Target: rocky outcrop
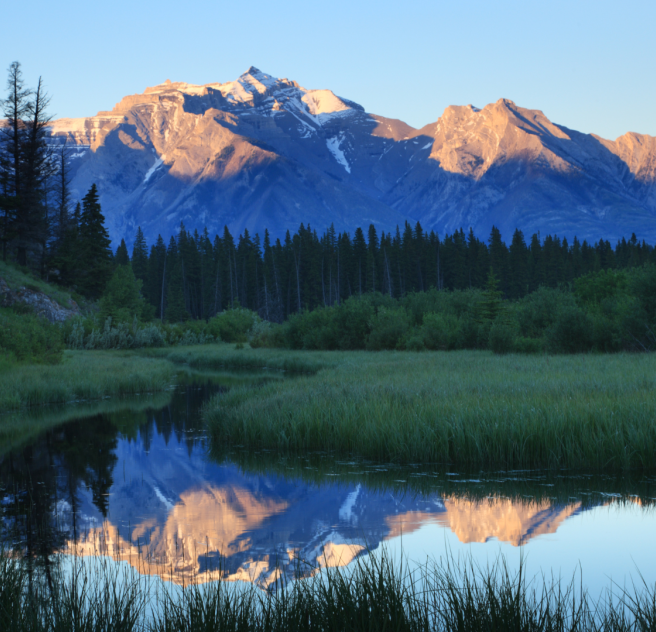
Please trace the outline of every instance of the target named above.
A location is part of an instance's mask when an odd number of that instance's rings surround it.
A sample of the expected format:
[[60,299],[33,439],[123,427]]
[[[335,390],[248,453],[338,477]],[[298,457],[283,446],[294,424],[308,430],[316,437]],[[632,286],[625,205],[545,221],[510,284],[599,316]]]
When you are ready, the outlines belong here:
[[350,231],[373,223],[379,230],[392,231],[407,220],[442,234],[470,226],[483,239],[495,224],[508,241],[514,229],[590,240],[607,239],[612,241],[635,232],[640,239],[656,242],[656,137],[630,133],[612,142],[554,124],[540,111],[523,108],[505,98],[481,108],[450,105],[437,121],[417,130],[400,121],[366,113],[362,107],[327,90],[308,90],[289,80],[275,78],[252,67],[235,81],[200,86],[169,81],[125,98],[111,110],[86,119],[62,119],[52,123],[53,141],[76,145],[72,154],[73,192],[80,199],[94,182],[98,185],[111,239],[130,244],[139,225],[149,241],[175,234],[181,221],[191,230],[207,227],[210,233],[221,233],[225,224],[234,232],[269,230],[274,238],[296,230],[301,222],[321,231],[334,224],[336,229]]
[[32,308],[33,312],[38,316],[45,318],[53,323],[62,322],[81,313],[78,305],[73,299],[69,299],[69,304],[67,308],[63,307],[57,302],[41,291],[29,288],[24,286],[12,291],[4,279],[0,278],[0,307],[10,307],[16,305],[26,305]]

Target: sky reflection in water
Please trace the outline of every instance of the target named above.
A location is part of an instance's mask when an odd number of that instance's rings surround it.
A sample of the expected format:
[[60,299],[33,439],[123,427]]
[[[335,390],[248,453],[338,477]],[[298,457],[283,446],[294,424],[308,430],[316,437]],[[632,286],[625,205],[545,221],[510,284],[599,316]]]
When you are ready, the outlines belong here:
[[[250,454],[239,450],[211,455],[198,412],[202,402],[220,387],[222,380],[205,376],[180,387],[164,409],[100,414],[50,431],[33,444],[4,456],[0,463],[3,538],[21,542],[24,549],[64,550],[86,556],[100,553],[128,562],[142,572],[182,583],[193,578],[255,581],[266,587],[282,574],[313,574],[319,567],[346,565],[356,557],[381,546],[418,564],[441,556],[470,554],[484,566],[502,553],[512,565],[527,558],[529,572],[554,572],[569,580],[580,562],[585,583],[593,593],[608,586],[610,578],[621,585],[639,568],[647,581],[656,582],[655,511],[650,504],[656,494],[654,479],[641,476],[636,480],[588,476],[549,477],[535,472],[477,474],[473,477],[416,467],[400,467],[334,459],[326,455],[312,455],[306,459],[284,459],[268,453]],[[47,542],[36,547],[34,533]]]

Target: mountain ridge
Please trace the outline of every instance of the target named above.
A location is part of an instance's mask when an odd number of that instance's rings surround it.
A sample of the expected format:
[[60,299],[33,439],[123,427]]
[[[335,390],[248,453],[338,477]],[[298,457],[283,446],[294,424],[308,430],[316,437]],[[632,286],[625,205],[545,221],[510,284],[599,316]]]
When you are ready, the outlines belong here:
[[590,240],[615,239],[635,233],[641,238],[656,242],[656,137],[629,132],[612,141],[554,124],[540,111],[520,107],[506,98],[479,109],[473,106],[448,106],[438,120],[416,130],[402,121],[366,112],[363,107],[328,90],[309,90],[288,79],[279,79],[252,67],[235,81],[200,85],[168,81],[122,99],[112,109],[84,119],[60,119],[51,123],[52,142],[71,144],[73,193],[80,198],[94,181],[98,184],[111,238],[130,242],[140,224],[151,244],[160,232],[167,239],[183,221],[187,228],[219,233],[226,224],[232,232],[268,230],[278,238],[303,223],[321,231],[333,224],[339,232],[372,225],[387,232],[409,221],[442,234],[470,226],[479,237],[486,237],[494,224],[508,241],[514,229]]

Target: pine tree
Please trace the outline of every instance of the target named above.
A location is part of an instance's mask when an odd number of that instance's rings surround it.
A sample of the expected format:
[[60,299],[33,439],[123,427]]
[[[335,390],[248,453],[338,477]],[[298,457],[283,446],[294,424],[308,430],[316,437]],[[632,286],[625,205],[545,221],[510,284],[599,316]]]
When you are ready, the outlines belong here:
[[81,207],[79,202],[78,202],[72,215],[68,220],[67,227],[63,239],[56,252],[50,264],[58,271],[58,283],[65,286],[75,288],[77,287],[80,271],[79,259],[80,255],[80,244],[79,229],[81,221]]
[[516,229],[509,249],[509,273],[510,277],[508,287],[508,294],[511,299],[515,299],[523,297],[527,293],[528,279],[528,257],[529,253],[524,238],[522,231]]
[[82,209],[79,233],[80,250],[79,263],[80,268],[79,291],[90,298],[99,298],[112,272],[112,252],[110,246],[110,240],[104,224],[104,219],[99,201],[97,188],[94,183],[82,201]]
[[145,284],[147,279],[148,271],[148,251],[146,241],[143,233],[140,227],[138,228],[133,248],[131,263],[135,277],[140,280]]
[[499,281],[492,268],[489,273],[483,300],[480,305],[480,317],[483,322],[492,322],[498,317],[503,307],[502,299],[503,295],[499,288]]
[[127,248],[124,239],[121,239],[121,242],[115,254],[114,259],[114,264],[117,266],[125,266],[130,264],[130,261]]

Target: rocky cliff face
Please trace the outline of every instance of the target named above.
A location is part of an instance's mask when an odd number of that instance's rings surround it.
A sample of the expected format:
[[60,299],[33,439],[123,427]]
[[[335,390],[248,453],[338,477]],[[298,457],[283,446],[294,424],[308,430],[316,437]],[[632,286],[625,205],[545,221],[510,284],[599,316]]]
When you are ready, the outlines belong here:
[[542,112],[524,109],[505,99],[480,109],[469,106],[449,106],[439,120],[417,131],[400,121],[366,113],[362,107],[327,90],[306,90],[295,82],[270,76],[252,67],[234,82],[202,86],[168,82],[124,98],[113,110],[87,119],[61,119],[52,124],[53,141],[72,145],[73,188],[79,197],[96,181],[112,239],[131,241],[139,224],[151,243],[160,232],[166,238],[183,222],[189,229],[208,227],[211,233],[222,231],[225,224],[233,231],[269,229],[276,237],[297,229],[301,221],[321,231],[333,223],[339,231],[372,224],[387,232],[407,220],[442,233],[471,226],[480,236],[486,236],[494,223],[508,239],[514,229],[590,239],[614,239],[634,232],[641,238],[656,241],[656,138],[632,133],[611,141],[573,131],[550,122]]

